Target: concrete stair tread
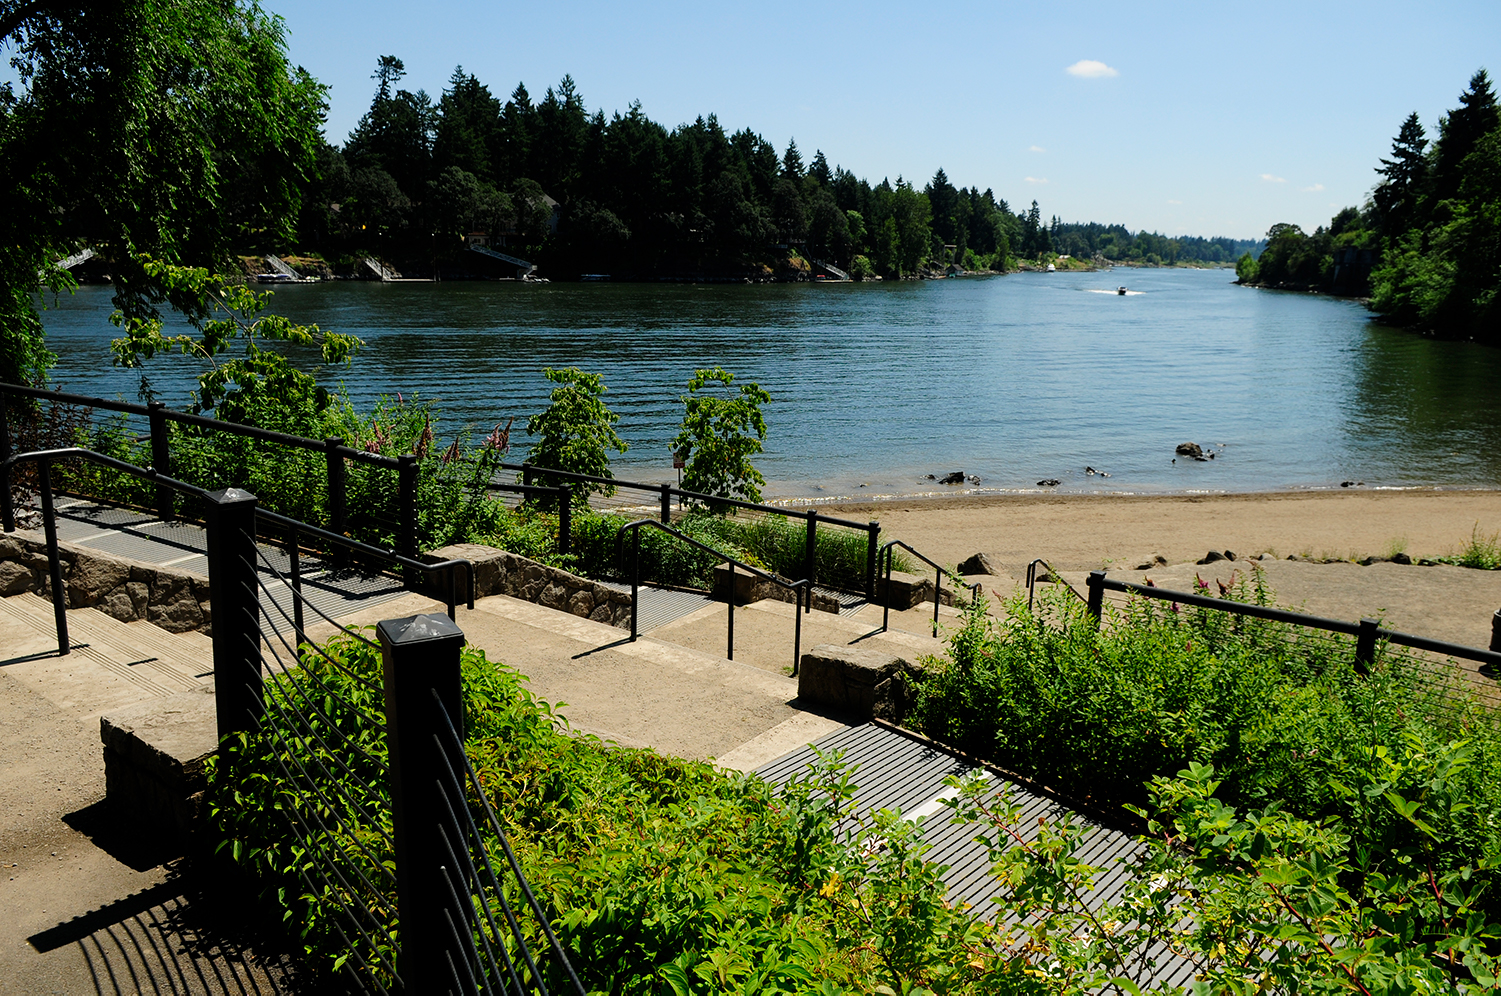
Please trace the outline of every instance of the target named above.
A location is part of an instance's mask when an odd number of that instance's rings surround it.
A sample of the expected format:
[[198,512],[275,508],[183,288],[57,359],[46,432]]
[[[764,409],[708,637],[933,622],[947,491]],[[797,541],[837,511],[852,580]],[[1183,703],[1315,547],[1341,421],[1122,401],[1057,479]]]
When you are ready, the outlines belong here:
[[[865,617],[865,611],[849,616],[835,616],[824,614],[817,617],[819,628],[826,630],[832,629],[858,637],[865,637],[860,642],[862,646],[881,645],[915,651],[922,654],[940,654],[946,645],[944,640],[895,629],[879,632],[880,614],[878,608],[873,615],[874,623]],[[771,600],[762,600],[743,607],[759,613],[765,613],[790,620],[795,610],[795,605]]]
[[[162,697],[201,686],[204,682],[188,670],[199,656],[197,652],[180,660],[162,659],[155,648],[143,646],[140,639],[121,639],[122,635],[139,636],[123,624],[91,609],[75,609],[68,612],[71,657],[91,662],[100,669],[137,688],[147,696]],[[45,646],[57,662],[67,662],[68,658],[56,656],[56,632],[52,606],[49,600],[27,593],[0,600],[0,613],[25,627],[41,644],[31,653],[46,656],[39,646]],[[31,661],[31,670],[49,670],[39,661]],[[75,674],[78,664],[61,665],[66,673]],[[82,700],[94,701],[95,696],[84,694]],[[124,634],[112,631],[112,627],[124,630]],[[173,654],[184,652],[174,647]],[[139,695],[126,701],[138,701]]]
[[195,686],[209,679],[212,668],[212,643],[208,638],[196,633],[202,642],[198,643],[183,638],[183,634],[173,634],[151,623],[143,621],[124,623],[93,608],[69,611],[70,628],[75,625],[75,619],[82,624],[84,632],[98,635],[128,652],[138,652],[141,659],[154,658],[153,664],[191,681]]

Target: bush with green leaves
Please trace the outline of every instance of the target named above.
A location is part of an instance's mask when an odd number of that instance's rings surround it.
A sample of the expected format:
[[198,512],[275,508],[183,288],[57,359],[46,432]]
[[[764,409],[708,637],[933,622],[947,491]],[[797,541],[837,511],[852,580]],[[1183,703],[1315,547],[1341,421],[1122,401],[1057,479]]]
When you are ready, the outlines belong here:
[[[1465,801],[1435,819],[1437,871],[1459,868],[1476,857],[1501,858],[1501,731],[1492,708],[1476,695],[1464,674],[1385,647],[1366,674],[1355,666],[1353,640],[1235,614],[1138,599],[1108,613],[1098,627],[1071,594],[1046,595],[1035,616],[1020,597],[1007,604],[1005,619],[994,620],[977,604],[919,689],[913,725],[929,735],[1101,807],[1145,806],[1151,780],[1200,764],[1214,766],[1226,804],[1252,808],[1281,807],[1305,819],[1341,820],[1356,850],[1387,851],[1415,846],[1421,833],[1384,803],[1372,806],[1358,785],[1378,783],[1387,758],[1404,753],[1440,757],[1452,741],[1467,744],[1468,763],[1450,774],[1449,788]],[[1272,598],[1255,568],[1252,578],[1226,590],[1226,596],[1266,603]],[[1415,768],[1400,774],[1389,790],[1409,796],[1423,791]]]
[[744,383],[732,392],[734,375],[720,367],[697,370],[687,384],[688,392],[682,399],[685,410],[679,433],[669,445],[674,452],[687,455],[683,479],[684,489],[714,496],[756,502],[761,500],[760,486],[766,481],[750,462],[751,457],[762,451],[767,429],[760,407],[771,401],[770,395],[755,383]]
[[[526,464],[597,477],[612,478],[608,450],[626,453],[627,445],[614,430],[619,416],[608,408],[601,397],[607,391],[601,375],[572,367],[561,369],[548,368],[543,371],[546,378],[557,385],[549,395],[549,406],[527,421],[527,434],[540,437],[529,446]],[[615,490],[612,485],[592,483],[574,487],[575,501],[586,502],[588,493],[610,496]],[[552,486],[572,482],[542,474],[535,477],[536,482]]]
[[[1224,801],[1220,773],[1204,763],[1152,779],[1137,810],[1145,834],[1118,898],[1102,906],[1089,895],[1093,883],[1118,870],[1086,863],[1090,826],[1069,815],[1023,832],[1018,804],[975,779],[952,780],[948,816],[977,824],[1001,888],[993,911],[949,905],[939,867],[926,860],[925,826],[855,805],[857,770],[837,754],[818,759],[806,774],[775,791],[758,779],[570,733],[565,718],[525,689],[525,678],[470,646],[461,655],[466,753],[571,961],[590,991],[627,994],[866,993],[913,996],[1138,994],[1153,990],[1153,962],[1170,952],[1197,964],[1197,992],[1468,993],[1497,984],[1493,852],[1453,859],[1444,830],[1471,817],[1474,773],[1486,765],[1474,741],[1425,742],[1409,737],[1348,772],[1342,787],[1359,800],[1351,815],[1308,818],[1276,802],[1240,809]],[[381,964],[399,944],[400,925],[387,914],[371,937],[351,943],[341,908],[394,909],[384,726],[380,654],[366,642],[340,635],[318,650],[304,646],[300,667],[267,678],[267,716],[258,733],[231,736],[209,762],[209,808],[221,848],[258,878],[265,903],[300,941],[312,969],[330,974],[344,967],[386,986],[392,981]],[[1363,821],[1404,823],[1411,832],[1388,847],[1358,847]],[[305,842],[292,829],[299,817],[316,821],[324,830]],[[521,925],[535,949],[545,949],[538,924],[522,913]],[[377,895],[345,888],[340,878],[379,883]],[[339,791],[314,788],[319,778],[337,778]]]

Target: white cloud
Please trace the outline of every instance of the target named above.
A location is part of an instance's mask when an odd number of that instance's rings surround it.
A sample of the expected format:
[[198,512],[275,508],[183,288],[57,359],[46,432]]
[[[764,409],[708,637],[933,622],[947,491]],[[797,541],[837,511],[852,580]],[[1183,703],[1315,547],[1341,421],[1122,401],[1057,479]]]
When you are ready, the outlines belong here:
[[1280,177],[1270,173],[1259,174],[1264,181],[1276,183],[1283,183],[1287,182],[1285,178]]
[[1066,72],[1077,77],[1090,78],[1114,77],[1119,75],[1118,71],[1104,63],[1096,60],[1081,60],[1067,67]]
[[1173,205],[1179,205],[1183,204],[1183,201],[1179,200],[1169,199],[1166,203]]
[[1043,153],[1047,151],[1043,148],[1037,145],[1033,145],[1029,147],[1028,151],[1035,153]]
[[1316,183],[1311,186],[1299,188],[1301,192],[1320,192],[1325,189],[1324,185]]
[[1026,183],[1037,184],[1047,184],[1049,181],[1045,178],[1037,178],[1030,176],[1024,178]]

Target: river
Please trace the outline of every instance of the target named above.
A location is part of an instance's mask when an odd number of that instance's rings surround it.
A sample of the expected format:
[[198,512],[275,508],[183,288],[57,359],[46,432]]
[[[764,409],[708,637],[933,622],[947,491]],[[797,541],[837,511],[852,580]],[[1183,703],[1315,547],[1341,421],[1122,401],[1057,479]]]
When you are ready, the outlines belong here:
[[[667,443],[677,430],[685,382],[696,367],[721,365],[771,392],[765,453],[755,462],[769,480],[769,496],[816,497],[975,492],[1215,493],[1339,487],[1345,480],[1380,487],[1501,487],[1501,350],[1430,340],[1374,324],[1354,301],[1235,287],[1227,270],[1120,269],[1090,273],[1031,273],[925,282],[800,285],[409,283],[334,282],[278,288],[273,308],[295,320],[360,335],[366,346],[350,368],[325,372],[365,409],[381,394],[437,398],[443,413],[440,436],[472,423],[482,431],[514,415],[519,425],[546,403],[542,367],[575,365],[603,374],[629,452],[614,461],[616,476],[653,481],[672,478]],[[110,366],[109,289],[86,287],[50,303],[43,319],[59,362],[53,377],[66,390],[135,400],[138,374]],[[182,358],[157,358],[149,366],[153,386],[172,404],[184,403],[196,368]],[[1217,454],[1211,462],[1175,458],[1175,445],[1191,440]],[[960,470],[980,483],[942,488],[926,477]]]

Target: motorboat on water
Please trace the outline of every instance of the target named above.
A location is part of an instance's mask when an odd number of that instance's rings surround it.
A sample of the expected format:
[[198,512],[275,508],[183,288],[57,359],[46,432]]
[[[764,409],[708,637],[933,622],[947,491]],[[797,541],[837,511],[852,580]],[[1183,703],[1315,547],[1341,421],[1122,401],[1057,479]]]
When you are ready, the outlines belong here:
[[1117,294],[1124,297],[1127,293],[1127,287],[1123,285],[1118,287]]

